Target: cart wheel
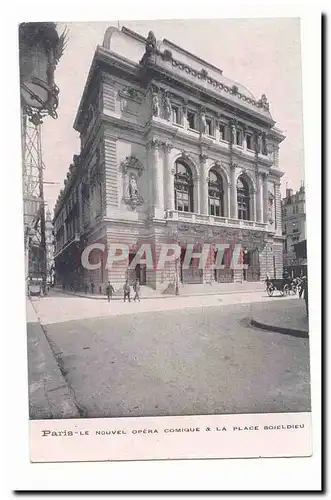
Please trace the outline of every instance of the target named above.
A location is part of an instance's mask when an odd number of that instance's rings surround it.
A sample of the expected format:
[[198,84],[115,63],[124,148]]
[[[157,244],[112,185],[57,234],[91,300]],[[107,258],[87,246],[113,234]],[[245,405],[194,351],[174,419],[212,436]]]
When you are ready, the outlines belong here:
[[290,289],[288,285],[289,284],[285,284],[283,288],[283,295],[287,296],[288,294],[289,296],[290,290]]
[[273,294],[273,287],[270,286],[267,288],[267,293],[269,297],[270,295],[270,298]]

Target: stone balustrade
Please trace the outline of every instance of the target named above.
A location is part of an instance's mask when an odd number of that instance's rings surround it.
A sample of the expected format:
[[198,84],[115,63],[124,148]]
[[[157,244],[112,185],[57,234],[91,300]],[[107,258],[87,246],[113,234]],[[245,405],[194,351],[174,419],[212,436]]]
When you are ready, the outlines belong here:
[[169,220],[185,222],[192,223],[199,223],[212,225],[246,229],[250,229],[267,230],[269,225],[266,223],[248,220],[243,220],[234,218],[213,216],[173,210],[167,210],[166,213],[166,219]]

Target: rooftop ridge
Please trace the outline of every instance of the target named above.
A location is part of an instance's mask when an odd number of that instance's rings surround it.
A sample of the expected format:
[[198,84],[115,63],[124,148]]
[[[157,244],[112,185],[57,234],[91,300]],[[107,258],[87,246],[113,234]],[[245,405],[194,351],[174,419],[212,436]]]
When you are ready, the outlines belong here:
[[210,68],[211,69],[215,70],[221,74],[222,76],[224,71],[205,60],[183,48],[179,46],[173,42],[165,38],[163,40],[164,44],[165,43],[176,50],[180,52],[189,56],[198,62],[203,64]]

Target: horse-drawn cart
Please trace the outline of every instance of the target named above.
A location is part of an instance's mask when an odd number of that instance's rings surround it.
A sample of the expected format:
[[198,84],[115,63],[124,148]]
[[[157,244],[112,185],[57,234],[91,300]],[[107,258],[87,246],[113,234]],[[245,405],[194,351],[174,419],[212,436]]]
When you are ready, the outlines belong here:
[[271,297],[274,293],[275,291],[279,291],[282,296],[286,296],[289,295],[292,290],[292,286],[291,279],[282,278],[280,279],[267,279],[266,282],[266,288],[267,294]]

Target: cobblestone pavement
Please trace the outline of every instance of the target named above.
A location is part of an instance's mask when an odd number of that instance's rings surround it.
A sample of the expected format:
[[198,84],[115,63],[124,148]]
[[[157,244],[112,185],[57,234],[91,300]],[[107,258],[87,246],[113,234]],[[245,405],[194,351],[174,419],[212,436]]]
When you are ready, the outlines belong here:
[[[67,380],[84,415],[90,417],[146,416],[301,411],[310,411],[309,360],[309,344],[308,340],[250,328],[248,319],[260,311],[291,315],[291,305],[296,300],[284,299],[263,300],[259,302],[237,297],[236,303],[228,304],[209,298],[204,304],[204,298],[199,297],[196,304],[190,297],[191,307],[185,301],[176,307],[170,304],[172,299],[165,300],[167,310],[144,309],[151,300],[135,304],[117,304],[123,309],[131,313],[112,313],[113,304],[85,299],[53,296],[39,300],[35,306],[46,327],[47,336],[66,375]],[[95,305],[91,309],[86,303]]]

